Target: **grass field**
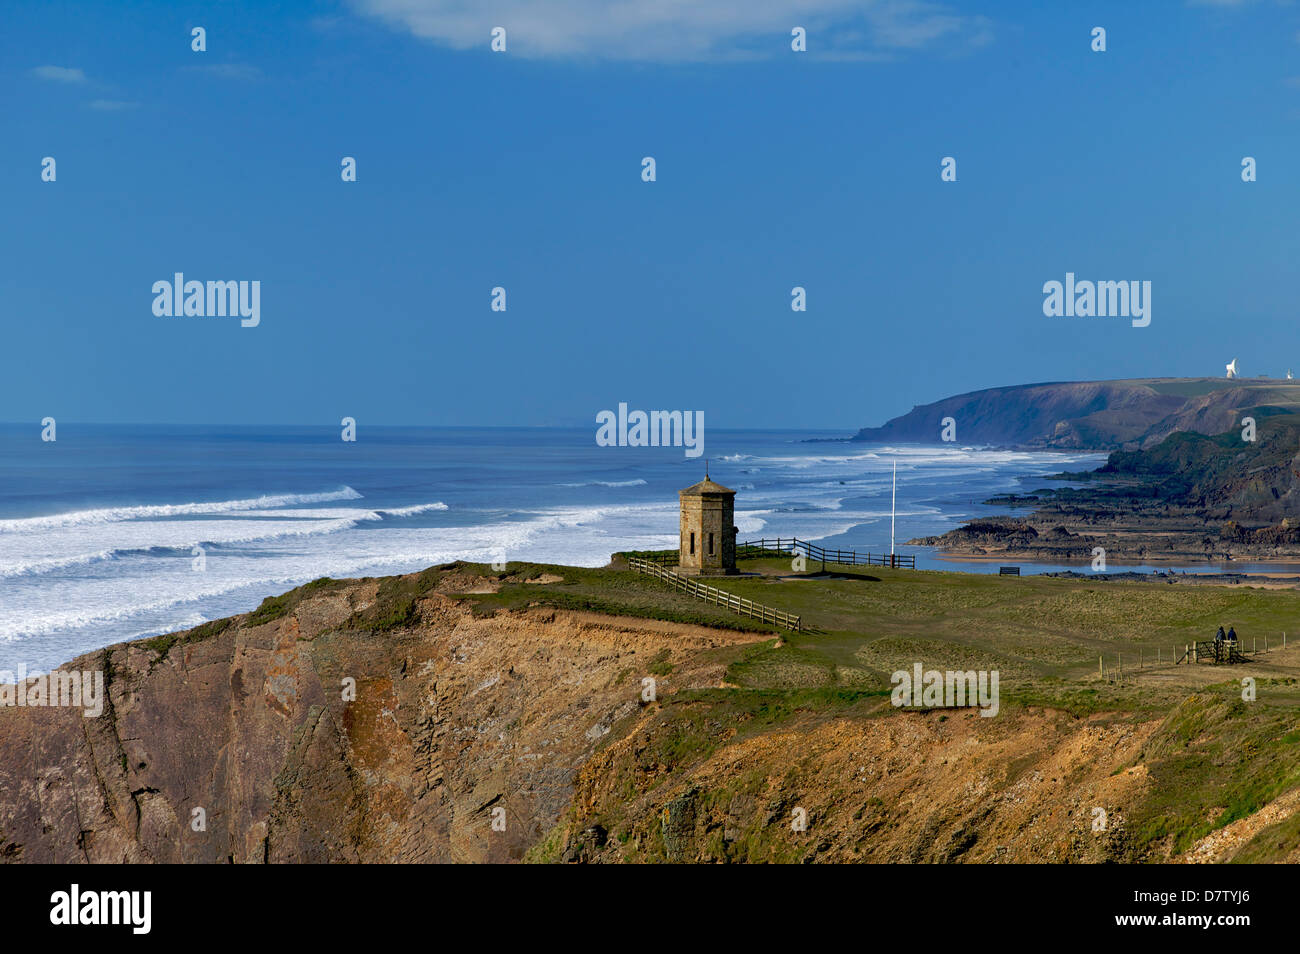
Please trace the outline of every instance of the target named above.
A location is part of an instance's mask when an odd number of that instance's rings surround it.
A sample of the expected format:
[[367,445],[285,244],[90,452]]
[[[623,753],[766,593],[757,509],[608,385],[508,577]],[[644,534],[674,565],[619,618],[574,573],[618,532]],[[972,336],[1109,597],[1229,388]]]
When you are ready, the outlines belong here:
[[[1300,633],[1300,593],[1294,589],[1195,585],[1180,583],[1016,577],[828,565],[826,574],[817,563],[801,575],[791,571],[789,558],[741,560],[743,575],[708,580],[726,591],[802,616],[807,633],[787,633],[694,599],[650,577],[618,569],[588,569],[511,563],[502,578],[500,592],[469,596],[483,612],[535,603],[783,634],[783,649],[736,662],[738,682],[766,688],[848,685],[882,687],[892,672],[920,660],[929,669],[1000,669],[1004,686],[1094,684],[1100,657],[1108,668],[1145,666],[1140,673],[1188,673],[1189,684],[1197,686],[1214,667],[1168,666],[1189,643],[1212,638],[1217,626],[1234,626],[1244,646],[1280,650],[1284,632]],[[564,580],[545,584],[523,582],[546,572]]]

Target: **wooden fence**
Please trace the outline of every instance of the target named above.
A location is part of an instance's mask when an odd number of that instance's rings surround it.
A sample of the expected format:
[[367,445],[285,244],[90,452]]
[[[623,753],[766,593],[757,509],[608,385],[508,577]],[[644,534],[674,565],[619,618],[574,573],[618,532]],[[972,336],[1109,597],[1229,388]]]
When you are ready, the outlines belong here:
[[816,544],[796,538],[761,539],[736,544],[737,559],[764,555],[762,551],[778,551],[788,554],[803,552],[811,561],[846,565],[861,565],[915,569],[915,559],[914,555],[860,553],[850,550],[824,548]]
[[629,561],[634,558],[663,567],[674,567],[680,564],[679,551],[674,550],[670,551],[639,551],[635,556],[627,554]]
[[628,565],[633,571],[652,575],[689,594],[706,602],[725,607],[738,614],[747,616],[795,631],[802,631],[801,617],[772,608],[734,595],[687,577],[680,576],[655,562],[629,556]]
[[[1177,646],[1172,647],[1169,654],[1158,648],[1154,656],[1149,652],[1140,651],[1116,655],[1114,665],[1108,665],[1104,657],[1099,657],[1099,675],[1103,678],[1112,681],[1135,675],[1143,669],[1160,668],[1170,665],[1202,663],[1234,664],[1247,662],[1247,656],[1270,652],[1269,637],[1264,636],[1262,648],[1258,639],[1252,636],[1249,649],[1242,637],[1235,641],[1204,640],[1186,644],[1180,654]],[[1286,632],[1282,632],[1281,648],[1286,649]],[[1273,647],[1279,646],[1275,640]]]

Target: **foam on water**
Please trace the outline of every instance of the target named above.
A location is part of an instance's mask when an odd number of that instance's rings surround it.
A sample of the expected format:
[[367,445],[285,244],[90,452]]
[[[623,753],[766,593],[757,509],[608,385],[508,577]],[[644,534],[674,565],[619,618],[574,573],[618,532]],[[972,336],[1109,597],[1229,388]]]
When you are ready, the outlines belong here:
[[56,528],[161,517],[203,515],[292,506],[300,504],[359,499],[362,495],[349,486],[336,491],[308,494],[269,495],[251,499],[204,503],[138,506],[78,511],[31,518],[0,520],[0,533],[41,533]]

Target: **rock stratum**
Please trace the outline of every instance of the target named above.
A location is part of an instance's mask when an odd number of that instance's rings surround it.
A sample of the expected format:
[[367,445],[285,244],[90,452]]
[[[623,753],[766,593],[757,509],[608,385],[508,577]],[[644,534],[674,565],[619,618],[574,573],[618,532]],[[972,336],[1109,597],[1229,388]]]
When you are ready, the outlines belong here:
[[919,407],[878,427],[861,428],[851,441],[940,443],[946,417],[955,421],[957,443],[964,445],[991,445],[1030,449],[1095,450],[1138,449],[1153,446],[1177,431],[1217,435],[1236,425],[1243,415],[1300,412],[1300,382],[1276,379],[1154,378],[1106,381],[1041,383],[988,389],[954,396]]

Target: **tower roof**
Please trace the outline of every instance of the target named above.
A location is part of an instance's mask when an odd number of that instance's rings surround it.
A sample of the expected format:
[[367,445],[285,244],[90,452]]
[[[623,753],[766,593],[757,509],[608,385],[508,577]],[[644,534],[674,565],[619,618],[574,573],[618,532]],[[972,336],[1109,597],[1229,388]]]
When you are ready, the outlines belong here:
[[699,495],[704,494],[726,494],[735,495],[735,491],[713,481],[706,475],[705,479],[681,491],[681,494]]

